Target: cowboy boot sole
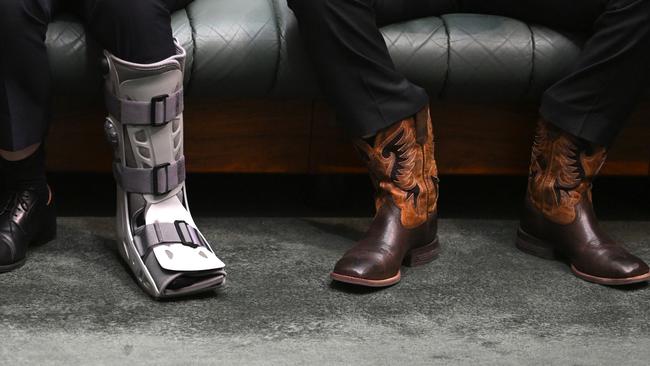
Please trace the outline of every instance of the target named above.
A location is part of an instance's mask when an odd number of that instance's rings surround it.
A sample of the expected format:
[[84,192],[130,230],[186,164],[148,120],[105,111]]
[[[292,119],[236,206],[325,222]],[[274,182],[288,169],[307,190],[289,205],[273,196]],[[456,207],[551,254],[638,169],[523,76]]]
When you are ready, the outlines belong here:
[[363,286],[370,287],[386,287],[391,286],[397,283],[401,280],[401,271],[398,271],[397,274],[387,279],[375,280],[361,278],[344,275],[333,272],[330,273],[330,277],[334,280],[345,283],[350,284]]
[[631,277],[623,278],[608,278],[595,276],[579,271],[575,266],[571,265],[571,269],[574,274],[578,277],[589,282],[604,285],[613,286],[617,286],[633,284],[643,282],[650,280],[650,272],[645,274]]
[[[532,255],[545,259],[552,260],[559,259],[553,245],[529,234],[519,228],[517,235],[516,247],[523,252]],[[642,275],[635,276],[624,278],[610,278],[591,275],[580,271],[571,263],[571,270],[574,275],[589,282],[603,285],[616,286],[632,284],[650,280],[650,272]]]
[[[434,241],[422,247],[411,249],[406,255],[402,263],[407,266],[414,267],[424,265],[438,258],[441,250],[438,239],[437,237]],[[334,280],[345,283],[370,287],[386,287],[391,286],[397,283],[401,280],[401,271],[398,270],[397,274],[391,277],[384,279],[369,279],[345,275],[334,272],[330,272],[330,277]]]

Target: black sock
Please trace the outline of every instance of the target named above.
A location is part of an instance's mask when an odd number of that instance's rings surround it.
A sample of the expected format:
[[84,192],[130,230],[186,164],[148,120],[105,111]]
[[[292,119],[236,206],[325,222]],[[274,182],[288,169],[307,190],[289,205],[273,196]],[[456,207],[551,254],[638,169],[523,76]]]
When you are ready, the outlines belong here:
[[2,172],[4,183],[4,189],[11,191],[16,191],[29,190],[34,192],[43,199],[47,200],[49,195],[49,190],[47,185],[45,159],[45,151],[42,144],[33,154],[23,160],[15,161],[10,161],[0,158],[2,161]]

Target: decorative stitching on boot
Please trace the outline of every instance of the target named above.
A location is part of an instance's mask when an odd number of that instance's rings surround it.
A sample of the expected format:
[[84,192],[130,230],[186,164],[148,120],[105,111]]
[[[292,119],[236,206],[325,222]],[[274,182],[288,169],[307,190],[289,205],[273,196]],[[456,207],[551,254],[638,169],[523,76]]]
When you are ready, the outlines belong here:
[[528,188],[529,196],[532,203],[546,218],[555,223],[564,225],[572,223],[576,217],[576,206],[584,199],[591,201],[591,187],[593,179],[601,169],[606,159],[607,151],[602,147],[596,147],[552,126],[544,120],[539,121],[532,150]]
[[[376,202],[376,208],[378,209],[390,198],[401,211],[401,222],[404,227],[409,228],[417,227],[426,221],[429,214],[435,211],[437,205],[438,187],[437,169],[434,157],[434,146],[432,129],[428,109],[425,116],[422,111],[417,117],[403,120],[379,132],[375,138],[374,147],[361,139],[355,141],[355,146],[367,162],[373,182],[377,191]],[[427,123],[426,128],[418,129],[416,125]],[[418,132],[425,134],[418,137]]]

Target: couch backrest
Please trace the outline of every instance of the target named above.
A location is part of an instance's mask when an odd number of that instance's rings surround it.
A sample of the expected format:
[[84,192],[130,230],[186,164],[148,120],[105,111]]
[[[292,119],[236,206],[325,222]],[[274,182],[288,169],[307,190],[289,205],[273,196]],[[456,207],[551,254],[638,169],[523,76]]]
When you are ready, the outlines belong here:
[[[562,76],[576,59],[580,50],[581,40],[546,28],[503,17],[471,14],[451,14],[438,17],[429,17],[388,26],[382,29],[390,52],[399,70],[412,80],[426,88],[432,96],[441,98],[507,101],[536,98],[548,85]],[[312,97],[319,94],[315,78],[305,54],[296,21],[284,0],[196,0],[187,7],[173,14],[172,24],[175,36],[187,50],[189,56],[186,76],[187,92],[190,96],[247,97]],[[47,42],[56,87],[60,92],[71,95],[100,94],[99,48],[86,34],[81,24],[72,16],[63,13],[48,29]]]

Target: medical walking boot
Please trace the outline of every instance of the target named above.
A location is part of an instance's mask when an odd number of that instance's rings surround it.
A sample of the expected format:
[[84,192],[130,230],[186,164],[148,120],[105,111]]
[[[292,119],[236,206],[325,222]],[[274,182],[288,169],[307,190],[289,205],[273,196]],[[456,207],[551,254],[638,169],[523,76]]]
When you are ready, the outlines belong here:
[[118,250],[131,269],[139,285],[153,298],[168,298],[188,295],[215,290],[225,283],[225,266],[197,227],[190,213],[186,197],[185,174],[185,159],[183,153],[183,74],[186,55],[184,49],[177,43],[175,56],[154,64],[137,64],[121,60],[106,51],[106,104],[109,114],[105,122],[106,136],[114,151],[113,171],[117,186],[117,220]]

